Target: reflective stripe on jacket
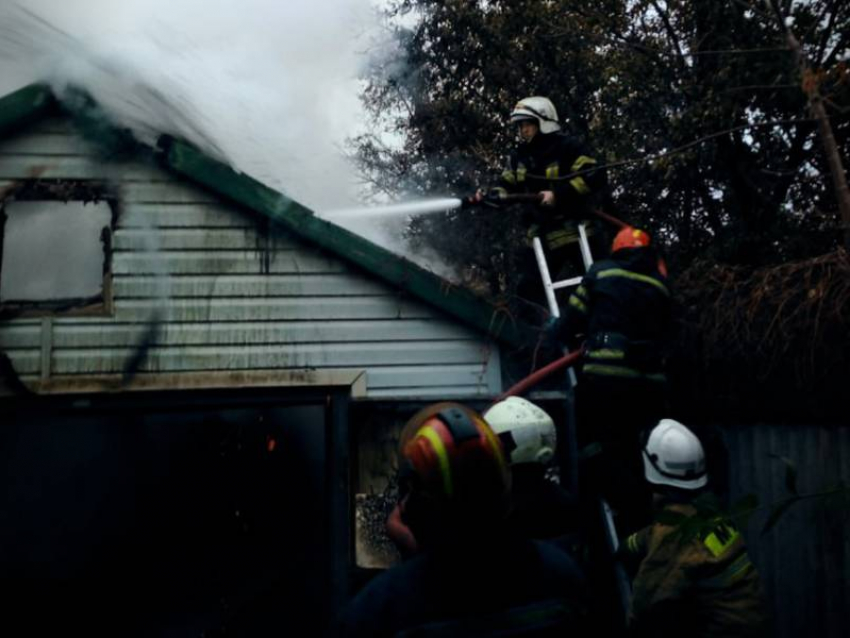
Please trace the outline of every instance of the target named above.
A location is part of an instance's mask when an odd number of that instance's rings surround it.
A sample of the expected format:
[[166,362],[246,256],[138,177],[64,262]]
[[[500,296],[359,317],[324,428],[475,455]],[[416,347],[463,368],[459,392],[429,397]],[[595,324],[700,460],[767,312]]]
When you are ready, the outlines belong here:
[[[723,519],[707,520],[704,532],[688,538],[682,527],[657,523],[627,538],[624,544],[624,550],[643,558],[634,581],[630,621],[635,636],[687,636],[691,638],[723,636],[762,636],[766,630],[767,618],[759,577],[747,553],[743,538],[734,525]],[[697,513],[696,507],[688,504],[669,504],[664,509],[691,518]]]
[[656,254],[651,248],[636,248],[617,251],[612,258],[595,263],[569,298],[561,327],[561,337],[567,340],[582,334],[586,339],[586,349],[583,373],[617,378],[664,381],[662,370],[663,351],[671,321],[671,296],[665,277],[658,271]]
[[508,160],[508,164],[502,173],[499,186],[510,193],[536,193],[550,189],[555,195],[555,207],[533,206],[533,222],[527,219],[529,245],[533,236],[540,236],[548,250],[556,250],[579,240],[574,221],[590,218],[592,208],[598,205],[607,187],[607,178],[604,168],[598,168],[599,162],[575,139],[563,133],[537,134],[531,142],[520,144]]

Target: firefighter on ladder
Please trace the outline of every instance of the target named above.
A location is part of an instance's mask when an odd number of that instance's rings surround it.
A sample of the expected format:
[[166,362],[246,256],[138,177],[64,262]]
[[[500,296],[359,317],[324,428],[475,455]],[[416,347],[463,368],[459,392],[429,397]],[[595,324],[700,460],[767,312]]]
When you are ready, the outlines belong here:
[[558,341],[574,349],[583,340],[585,351],[575,399],[579,443],[582,447],[581,493],[591,498],[593,491],[606,498],[618,515],[618,529],[632,531],[648,521],[651,495],[641,479],[640,456],[640,435],[662,416],[666,406],[666,379],[662,364],[668,334],[672,324],[672,307],[664,263],[653,248],[648,233],[628,226],[618,233],[613,243],[610,258],[595,262],[571,296],[561,318],[548,328]]
[[[555,107],[547,97],[534,96],[520,100],[510,114],[510,123],[518,128],[520,142],[510,157],[497,186],[490,194],[497,197],[501,194],[539,194],[540,203],[528,206],[523,221],[527,227],[526,240],[529,247],[535,235],[541,238],[553,280],[563,278],[567,272],[578,274],[581,262],[576,251],[570,249],[578,241],[577,222],[592,218],[591,210],[600,204],[607,188],[606,174],[598,159],[576,139],[562,132]],[[522,297],[544,305],[539,273],[533,252],[529,249],[525,254],[517,292]],[[479,202],[485,199],[485,194],[480,190],[472,199]]]

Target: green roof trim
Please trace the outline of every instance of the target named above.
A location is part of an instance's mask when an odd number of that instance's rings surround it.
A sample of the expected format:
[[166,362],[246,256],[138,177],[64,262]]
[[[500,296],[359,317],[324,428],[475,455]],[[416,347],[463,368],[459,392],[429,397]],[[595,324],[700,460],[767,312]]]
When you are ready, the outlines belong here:
[[37,121],[47,114],[56,110],[56,101],[49,87],[42,84],[31,84],[0,99],[0,138],[11,135],[21,130],[26,126]]
[[164,135],[159,141],[165,166],[224,197],[266,216],[298,237],[348,261],[420,299],[443,310],[465,323],[511,345],[518,346],[532,342],[536,336],[530,327],[514,320],[508,313],[464,288],[453,285],[431,272],[347,230],[315,216],[312,211],[284,195],[208,156],[191,146]]
[[[167,168],[221,196],[267,217],[296,236],[347,261],[402,290],[442,310],[466,324],[512,346],[520,347],[534,341],[537,336],[530,326],[513,318],[508,312],[466,289],[452,284],[431,272],[347,230],[315,216],[312,211],[297,202],[183,142],[163,135],[158,142],[161,160]],[[0,139],[16,133],[61,107],[48,85],[34,83],[0,99]]]

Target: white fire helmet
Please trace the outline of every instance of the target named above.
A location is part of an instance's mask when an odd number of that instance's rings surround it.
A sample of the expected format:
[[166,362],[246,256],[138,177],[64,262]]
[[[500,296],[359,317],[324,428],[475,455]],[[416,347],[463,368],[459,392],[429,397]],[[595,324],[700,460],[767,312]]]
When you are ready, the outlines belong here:
[[662,419],[651,431],[643,450],[643,463],[646,480],[652,484],[669,486],[687,490],[699,489],[707,484],[707,476],[704,450],[697,436],[684,425],[672,419]]
[[525,98],[518,102],[511,113],[510,119],[511,125],[524,120],[535,119],[539,126],[540,133],[546,134],[559,131],[562,128],[558,122],[558,114],[552,102],[546,97],[536,96]]
[[545,411],[525,399],[518,397],[508,397],[489,408],[483,415],[485,419],[500,439],[509,455],[511,464],[530,463],[548,464],[553,459],[556,447],[556,431],[554,421]]

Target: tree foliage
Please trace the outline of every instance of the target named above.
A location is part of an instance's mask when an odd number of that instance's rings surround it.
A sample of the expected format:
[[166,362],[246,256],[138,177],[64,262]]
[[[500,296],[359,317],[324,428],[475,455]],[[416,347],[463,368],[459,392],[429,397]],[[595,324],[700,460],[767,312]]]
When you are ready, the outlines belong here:
[[[374,70],[363,98],[379,124],[378,130],[353,141],[364,171],[376,187],[395,195],[462,193],[491,180],[516,140],[506,117],[516,100],[531,94],[550,96],[571,132],[585,139],[608,164],[616,211],[621,217],[650,229],[664,241],[674,263],[683,266],[698,255],[737,264],[762,265],[825,253],[841,240],[836,205],[804,89],[817,85],[825,97],[837,141],[845,159],[850,145],[850,77],[844,57],[850,45],[850,5],[837,0],[780,2],[813,70],[803,78],[780,25],[760,1],[602,0],[592,3],[563,0],[395,0],[388,11],[393,18],[407,14],[412,27],[396,27],[400,55]],[[459,213],[417,222],[410,229],[414,238],[439,250],[448,261],[481,270],[508,268],[518,234],[509,232],[514,220],[492,215]],[[387,145],[387,132],[400,142]]]
[[[839,248],[843,231],[826,158],[809,102],[815,91],[823,98],[840,155],[846,168],[850,147],[850,4],[844,0],[598,0],[592,3],[569,0],[394,0],[388,11],[397,26],[398,55],[374,69],[362,99],[375,118],[376,132],[354,140],[356,155],[374,187],[395,196],[465,193],[494,180],[516,140],[506,117],[517,100],[530,95],[550,96],[571,133],[584,139],[607,164],[615,215],[647,229],[663,243],[681,304],[678,361],[683,401],[715,413],[786,414],[788,406],[820,406],[818,414],[838,414],[838,393],[832,392],[846,376],[846,254]],[[407,230],[413,242],[429,247],[493,293],[508,294],[522,235],[512,212],[460,211],[415,220]],[[804,64],[795,56],[786,28],[802,46]],[[795,402],[805,388],[806,402]]]

